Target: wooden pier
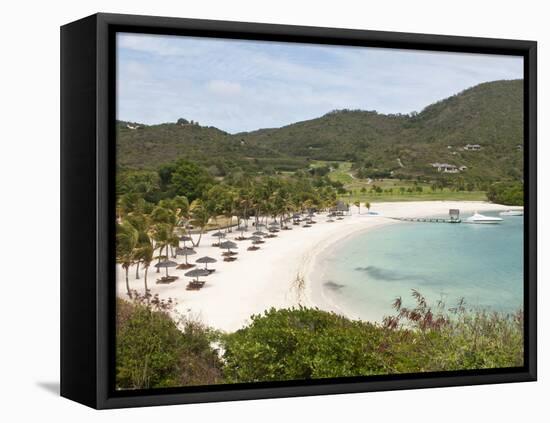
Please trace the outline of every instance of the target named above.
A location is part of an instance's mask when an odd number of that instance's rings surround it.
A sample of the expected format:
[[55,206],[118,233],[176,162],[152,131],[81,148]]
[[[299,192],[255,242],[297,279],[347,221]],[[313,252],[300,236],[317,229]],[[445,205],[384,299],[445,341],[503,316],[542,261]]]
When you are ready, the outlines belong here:
[[408,222],[431,223],[449,223],[453,224],[457,223],[461,223],[460,215],[460,211],[457,209],[449,209],[449,218],[445,219],[445,218],[422,217],[418,218],[396,217],[390,217],[391,219]]
[[461,223],[461,219],[454,219],[434,218],[428,218],[430,217],[422,218],[417,218],[397,217],[390,217],[390,219],[407,222],[429,223]]

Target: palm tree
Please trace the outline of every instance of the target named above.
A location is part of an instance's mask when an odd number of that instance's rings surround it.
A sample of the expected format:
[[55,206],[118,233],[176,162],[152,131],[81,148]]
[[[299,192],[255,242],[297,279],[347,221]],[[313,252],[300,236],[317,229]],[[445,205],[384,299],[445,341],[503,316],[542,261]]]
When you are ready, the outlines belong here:
[[219,215],[223,215],[228,223],[226,225],[226,231],[228,230],[232,222],[231,222],[233,214],[233,193],[229,186],[223,184],[212,186],[212,188],[208,191],[204,204],[210,216],[213,216],[217,225],[217,219]]
[[[166,223],[157,223],[153,226],[152,233],[152,237],[155,242],[155,249],[159,249],[157,258],[159,264],[163,256],[168,260],[169,254],[169,247],[173,239],[172,233],[172,229],[170,225]],[[166,248],[166,252],[165,257],[162,253],[164,248]],[[157,267],[157,273],[161,272],[160,271],[160,267]]]
[[313,199],[309,198],[302,203],[302,208],[307,211],[312,211],[313,207],[314,207],[314,203]]
[[358,200],[354,202],[354,204],[357,208],[358,206],[359,211],[358,209],[358,214],[361,214],[361,210],[360,208],[361,204],[359,200]]
[[130,298],[131,294],[128,275],[129,267],[133,264],[135,249],[138,239],[138,232],[128,221],[124,221],[121,223],[116,223],[116,259],[118,263],[120,263],[125,271],[125,277],[127,293]]
[[126,216],[126,220],[138,231],[138,238],[135,250],[136,278],[139,279],[139,265],[141,261],[140,250],[143,245],[147,245],[151,243],[151,241],[148,232],[150,228],[150,224],[148,216],[137,211],[133,212]]
[[197,247],[199,246],[204,230],[208,223],[210,216],[207,208],[202,200],[196,199],[191,203],[190,207],[191,223],[195,226],[199,227],[200,229],[198,241],[196,243],[192,240],[193,245]]
[[149,291],[147,283],[148,270],[153,260],[154,249],[151,243],[146,246],[144,245],[141,250],[141,259],[143,264],[144,272],[144,283],[145,293],[147,297]]
[[120,219],[122,216],[134,212],[142,212],[145,205],[145,201],[141,195],[142,194],[131,192],[133,193],[128,193],[121,196],[120,197],[117,202],[117,212]]
[[144,282],[145,294],[148,295],[148,286],[147,284],[148,270],[154,258],[154,249],[150,238],[148,238],[148,242],[143,242],[139,243],[135,250],[134,256],[137,261],[136,263],[139,267],[139,263],[143,263],[144,273]]
[[369,212],[371,207],[371,206],[370,202],[367,201],[365,204],[365,205],[368,210]]
[[[175,208],[173,203],[166,200],[161,200],[158,206],[153,209],[150,216],[152,227],[152,237],[155,242],[155,249],[159,247],[159,252],[158,259],[160,264],[163,249],[166,248],[166,260],[169,256],[169,248],[175,244],[175,240],[174,229],[177,222],[176,214],[173,209]],[[160,268],[157,268],[157,273],[160,272]]]
[[250,193],[250,187],[247,179],[245,183],[246,185],[240,188],[236,197],[236,203],[235,207],[239,217],[238,226],[241,226],[241,219],[245,221],[245,226],[248,226],[249,211],[252,207],[252,203]]

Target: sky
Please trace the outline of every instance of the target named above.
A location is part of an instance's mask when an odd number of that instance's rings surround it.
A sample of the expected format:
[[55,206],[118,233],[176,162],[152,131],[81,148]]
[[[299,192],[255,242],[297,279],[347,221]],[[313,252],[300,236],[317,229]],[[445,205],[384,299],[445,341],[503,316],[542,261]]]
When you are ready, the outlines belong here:
[[522,57],[339,46],[139,34],[118,33],[117,41],[117,119],[148,124],[174,122],[179,118],[197,121],[204,126],[214,126],[230,133],[282,126],[321,116],[330,111],[340,109],[376,110],[381,113],[401,113],[420,112],[424,107],[480,83],[494,80],[523,78],[523,61]]

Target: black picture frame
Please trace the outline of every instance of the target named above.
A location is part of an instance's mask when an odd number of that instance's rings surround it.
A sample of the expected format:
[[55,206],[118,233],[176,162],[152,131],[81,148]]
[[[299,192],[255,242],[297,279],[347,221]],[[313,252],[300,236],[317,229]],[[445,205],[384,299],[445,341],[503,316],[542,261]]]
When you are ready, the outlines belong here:
[[[342,29],[111,14],[96,14],[61,27],[61,396],[98,409],[283,397],[516,382],[535,381],[537,373],[536,251],[537,247],[536,146],[537,126],[537,44],[533,41],[524,41]],[[115,304],[114,259],[115,83],[115,36],[116,32],[131,32],[342,45],[364,46],[437,51],[515,55],[524,57],[525,221],[524,254],[525,361],[522,368],[498,369],[301,381],[160,389],[141,391],[115,391],[113,382],[114,368],[114,308]]]

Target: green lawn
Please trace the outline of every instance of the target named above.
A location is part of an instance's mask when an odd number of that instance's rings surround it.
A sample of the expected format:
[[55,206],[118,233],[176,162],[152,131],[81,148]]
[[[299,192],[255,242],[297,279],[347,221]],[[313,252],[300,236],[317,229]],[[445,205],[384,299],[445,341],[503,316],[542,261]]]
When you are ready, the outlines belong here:
[[[486,193],[483,191],[453,191],[447,188],[440,190],[432,191],[430,183],[416,183],[412,181],[393,179],[382,179],[378,180],[360,179],[353,176],[351,171],[352,163],[343,161],[339,162],[333,161],[314,161],[309,164],[313,168],[338,163],[338,167],[330,172],[328,176],[332,180],[342,182],[347,190],[353,192],[349,195],[340,195],[341,199],[348,202],[360,201],[379,202],[404,201],[487,201]],[[406,192],[409,188],[414,189],[417,187],[422,187],[423,192]],[[371,192],[375,186],[380,188],[386,192],[378,193]],[[387,192],[391,189],[393,192]],[[360,191],[364,188],[364,192]]]
[[351,169],[352,163],[343,161],[312,161],[309,166],[313,168],[338,163],[338,167],[330,172],[328,176],[331,180],[335,181],[339,181],[345,185],[353,183],[355,179],[351,175]]

